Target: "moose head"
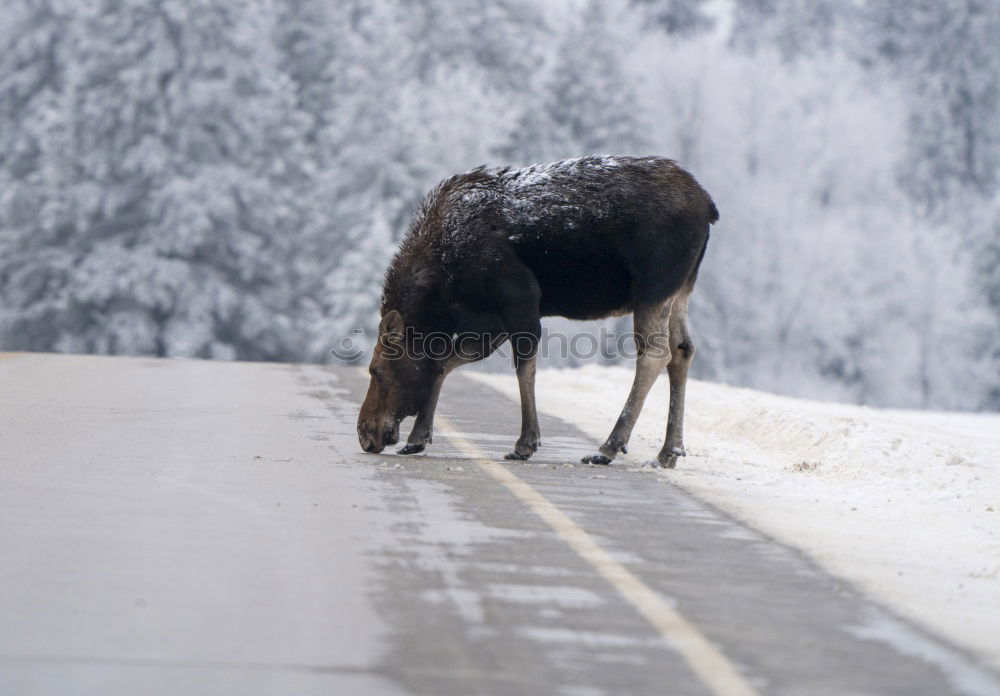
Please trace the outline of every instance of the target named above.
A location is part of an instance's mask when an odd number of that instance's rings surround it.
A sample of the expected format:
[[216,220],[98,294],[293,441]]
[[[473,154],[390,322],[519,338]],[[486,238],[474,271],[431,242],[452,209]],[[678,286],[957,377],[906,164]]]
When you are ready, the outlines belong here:
[[430,439],[433,414],[444,373],[441,361],[428,356],[422,349],[418,337],[406,336],[406,325],[399,311],[390,309],[383,316],[369,369],[370,379],[369,387],[359,415],[357,430],[361,447],[367,452],[379,454],[385,447],[399,442],[399,424],[407,416],[418,416],[404,453],[419,452]]

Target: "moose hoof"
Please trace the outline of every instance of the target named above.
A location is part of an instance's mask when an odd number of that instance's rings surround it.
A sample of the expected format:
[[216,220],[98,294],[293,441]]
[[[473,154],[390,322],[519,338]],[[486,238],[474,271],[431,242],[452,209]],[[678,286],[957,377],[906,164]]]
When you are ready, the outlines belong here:
[[426,443],[408,443],[397,450],[397,454],[402,455],[408,455],[422,452],[426,448]]
[[611,458],[601,453],[595,453],[583,457],[580,462],[585,463],[601,465],[610,465],[611,461]]
[[514,449],[515,450],[504,456],[506,460],[528,460],[538,448],[540,444],[539,440],[525,444],[520,443],[516,444]]
[[663,468],[672,469],[676,467],[677,458],[686,456],[686,452],[681,448],[675,447],[665,453],[661,453],[656,460],[654,460],[649,464],[654,467],[659,466]]
[[541,443],[536,434],[533,439],[525,440],[519,440],[515,445],[514,450],[505,456],[505,460],[526,460],[531,457],[533,453],[537,450]]

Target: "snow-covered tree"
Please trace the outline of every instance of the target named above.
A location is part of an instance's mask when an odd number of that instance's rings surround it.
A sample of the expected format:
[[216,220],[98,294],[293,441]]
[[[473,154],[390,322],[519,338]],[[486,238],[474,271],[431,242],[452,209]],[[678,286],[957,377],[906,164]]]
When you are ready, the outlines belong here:
[[706,0],[633,0],[633,3],[643,9],[647,21],[671,35],[687,36],[711,29],[714,24],[714,18],[707,13]]
[[[863,60],[876,67],[880,73],[903,84],[909,93],[908,154],[900,161],[899,176],[917,209],[939,223],[942,235],[957,239],[964,250],[958,258],[945,257],[958,274],[968,267],[976,272],[971,281],[992,312],[992,331],[978,352],[992,365],[992,373],[1000,375],[1000,304],[997,278],[1000,274],[1000,255],[997,243],[997,192],[1000,181],[1000,123],[996,117],[1000,105],[1000,8],[994,3],[964,1],[949,3],[922,1],[903,6],[883,0],[876,0],[863,5],[863,45],[855,49]],[[992,397],[984,403],[1000,409],[995,385]],[[943,260],[936,254],[935,264]]]
[[557,53],[535,98],[530,98],[505,152],[516,161],[524,164],[597,153],[631,154],[643,152],[646,144],[645,129],[638,111],[636,98],[623,65],[622,46],[626,40],[622,30],[630,18],[624,6],[609,5],[599,0],[589,0],[577,21],[563,36]]
[[44,176],[48,173],[42,152],[52,129],[52,115],[59,102],[59,94],[65,79],[66,47],[60,29],[65,13],[55,2],[8,2],[0,28],[0,42],[5,48],[0,54],[0,344],[9,347],[46,347],[52,344],[59,329],[54,320],[50,322],[45,307],[58,283],[57,277],[72,265],[72,255],[59,248],[62,231],[42,228],[36,224],[48,202]]
[[992,196],[1000,174],[1000,122],[996,117],[1000,102],[1000,5],[967,1],[945,3],[923,0],[902,5],[886,0],[874,0],[865,5],[866,32],[864,36],[867,50],[863,55],[868,61],[885,60],[887,68],[902,78],[912,94],[909,128],[911,149],[901,176],[918,201],[931,211],[954,202],[964,205],[966,193]]
[[[4,323],[6,344],[56,350],[262,358],[284,355],[291,337],[286,272],[298,224],[297,189],[311,176],[301,137],[307,125],[295,111],[290,82],[279,72],[269,36],[272,21],[263,5],[205,0],[187,2],[126,0],[73,8],[57,20],[63,48],[63,83],[44,119],[37,193],[44,201],[38,220],[22,225],[4,290],[19,310]],[[30,295],[42,283],[46,291]]]
[[841,47],[843,38],[856,30],[859,3],[846,3],[839,0],[741,0],[733,4],[733,26],[730,38],[732,45],[741,50],[776,49],[784,59],[791,59],[817,53],[828,53]]
[[337,33],[345,19],[337,14],[338,5],[320,0],[294,0],[275,4],[275,26],[273,34],[279,54],[280,69],[292,82],[298,109],[310,118],[309,143],[315,147],[319,131],[326,127],[337,95],[334,85],[337,78],[336,70],[348,48],[347,42],[338,40]]
[[550,35],[541,6],[529,0],[496,0],[486,3],[469,0],[423,0],[419,3],[404,3],[407,12],[406,37],[412,47],[417,75],[429,82],[441,68],[480,68],[488,74],[492,84],[505,89],[519,89],[538,67],[541,59],[542,42],[537,39]]

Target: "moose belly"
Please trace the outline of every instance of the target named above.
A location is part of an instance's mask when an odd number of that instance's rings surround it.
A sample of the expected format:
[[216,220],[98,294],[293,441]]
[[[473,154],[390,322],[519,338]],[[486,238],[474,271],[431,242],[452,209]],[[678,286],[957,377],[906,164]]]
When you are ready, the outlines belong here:
[[567,254],[559,258],[551,258],[550,254],[524,260],[534,272],[542,292],[540,307],[542,316],[561,316],[573,319],[596,319],[631,312],[630,293],[631,281],[628,269],[608,259],[596,259]]

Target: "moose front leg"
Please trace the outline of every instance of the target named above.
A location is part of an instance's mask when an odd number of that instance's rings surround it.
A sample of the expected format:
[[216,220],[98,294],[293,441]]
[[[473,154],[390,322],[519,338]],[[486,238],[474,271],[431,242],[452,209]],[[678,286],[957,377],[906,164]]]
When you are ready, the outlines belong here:
[[418,412],[415,422],[407,439],[407,443],[397,451],[397,454],[405,455],[418,453],[423,451],[427,445],[432,443],[433,422],[436,406],[445,376],[444,372],[433,381],[426,403]]
[[636,309],[634,315],[634,330],[637,352],[635,377],[626,403],[611,433],[598,452],[581,458],[583,463],[600,464],[609,464],[619,452],[626,452],[629,439],[649,391],[671,358],[667,332],[671,305],[669,300],[665,305]]
[[504,457],[509,460],[524,460],[529,458],[537,449],[540,445],[540,430],[538,422],[535,398],[535,377],[536,371],[537,349],[531,352],[530,357],[520,358],[516,357],[516,371],[520,395],[521,407],[521,433],[513,451]]
[[497,264],[490,270],[489,281],[492,287],[497,319],[512,349],[514,364],[518,381],[521,405],[521,432],[513,450],[504,457],[509,460],[527,460],[540,446],[540,433],[535,402],[535,385],[536,359],[541,337],[541,322],[540,307],[541,291],[533,272],[512,254],[500,256]]

